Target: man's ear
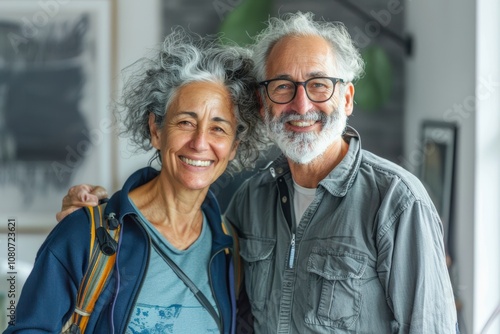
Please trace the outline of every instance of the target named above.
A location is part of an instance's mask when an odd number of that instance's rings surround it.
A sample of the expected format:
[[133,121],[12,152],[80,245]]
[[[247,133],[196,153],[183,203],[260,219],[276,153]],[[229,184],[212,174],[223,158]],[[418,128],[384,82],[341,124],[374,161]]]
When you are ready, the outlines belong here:
[[160,132],[156,123],[156,118],[155,114],[151,112],[149,115],[149,119],[148,122],[151,139],[151,143],[154,148],[159,149],[160,149],[160,144],[161,132]]
[[352,114],[354,105],[354,96],[355,90],[354,85],[350,82],[346,84],[346,89],[344,94],[345,100],[345,112],[348,117]]

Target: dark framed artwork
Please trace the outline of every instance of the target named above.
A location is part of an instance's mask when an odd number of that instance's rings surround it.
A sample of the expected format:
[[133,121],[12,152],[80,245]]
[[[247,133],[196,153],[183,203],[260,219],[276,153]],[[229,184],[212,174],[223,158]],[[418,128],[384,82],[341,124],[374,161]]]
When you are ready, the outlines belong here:
[[19,231],[36,231],[50,229],[55,223],[55,214],[60,208],[62,199],[71,185],[91,180],[110,187],[110,167],[112,124],[108,108],[110,99],[111,15],[111,5],[108,0],[72,1],[1,0],[0,5],[0,199],[0,215],[4,222],[9,218],[16,218]]
[[434,204],[442,220],[444,231],[444,243],[449,253],[449,237],[452,226],[453,198],[457,137],[457,126],[453,123],[433,121],[424,121],[422,124],[421,134],[422,138],[422,150],[423,156],[419,176]]

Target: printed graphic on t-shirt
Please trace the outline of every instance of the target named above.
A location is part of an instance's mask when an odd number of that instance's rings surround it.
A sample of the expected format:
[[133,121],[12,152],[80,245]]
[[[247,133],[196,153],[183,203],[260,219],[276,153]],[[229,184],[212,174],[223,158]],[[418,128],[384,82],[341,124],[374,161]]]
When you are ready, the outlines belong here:
[[166,307],[137,303],[134,312],[131,317],[127,331],[127,334],[166,334],[175,333],[208,333],[206,334],[218,333],[217,325],[208,313],[203,307],[192,306],[192,307],[176,304]]

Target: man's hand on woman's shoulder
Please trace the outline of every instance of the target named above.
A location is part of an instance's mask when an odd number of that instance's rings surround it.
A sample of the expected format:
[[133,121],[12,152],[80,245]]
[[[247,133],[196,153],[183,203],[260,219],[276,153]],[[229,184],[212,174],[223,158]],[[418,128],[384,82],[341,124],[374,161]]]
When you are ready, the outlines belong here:
[[108,197],[106,189],[100,186],[96,186],[87,184],[82,184],[71,187],[68,191],[67,195],[63,198],[62,203],[62,207],[61,211],[56,214],[56,218],[58,222],[71,213],[82,207],[87,206],[94,206],[98,205],[99,200]]

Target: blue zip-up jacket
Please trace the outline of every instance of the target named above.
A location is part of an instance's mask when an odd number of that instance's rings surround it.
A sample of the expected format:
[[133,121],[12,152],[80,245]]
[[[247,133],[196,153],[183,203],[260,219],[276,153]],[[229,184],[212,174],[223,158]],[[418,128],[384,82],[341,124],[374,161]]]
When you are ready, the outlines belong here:
[[[78,210],[69,215],[54,228],[38,251],[34,267],[24,286],[17,306],[15,324],[8,327],[4,333],[60,333],[62,328],[73,312],[75,306],[77,290],[88,265],[90,242],[90,221],[85,210]],[[122,225],[122,234],[118,251],[116,266],[109,281],[98,299],[86,329],[86,333],[125,333],[134,306],[148,267],[151,241],[145,230],[135,219],[137,213],[127,196],[130,191],[154,178],[159,173],[155,169],[148,167],[137,171],[129,177],[123,188],[112,196],[107,204],[105,215],[114,212]],[[234,282],[229,272],[231,257],[225,253],[225,249],[232,248],[232,238],[222,232],[220,210],[214,195],[209,191],[202,207],[212,232],[212,247],[209,268],[210,285],[217,305],[221,326],[221,333],[234,333],[236,304],[232,291]]]

